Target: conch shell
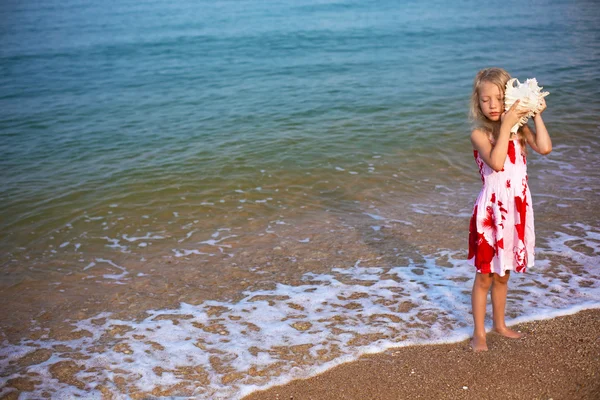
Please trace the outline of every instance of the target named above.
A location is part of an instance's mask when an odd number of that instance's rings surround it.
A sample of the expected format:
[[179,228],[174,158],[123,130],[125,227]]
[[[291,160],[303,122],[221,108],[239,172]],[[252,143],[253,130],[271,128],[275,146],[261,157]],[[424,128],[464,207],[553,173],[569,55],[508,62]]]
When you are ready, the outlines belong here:
[[528,120],[531,117],[538,113],[542,107],[542,99],[550,93],[548,92],[542,92],[543,87],[539,87],[536,78],[527,79],[524,83],[520,83],[518,79],[514,78],[507,81],[504,100],[505,104],[505,110],[507,110],[514,104],[516,100],[520,100],[518,107],[519,110],[526,110],[529,112],[520,119],[518,123],[512,127],[511,132],[516,133],[519,127],[525,124]]

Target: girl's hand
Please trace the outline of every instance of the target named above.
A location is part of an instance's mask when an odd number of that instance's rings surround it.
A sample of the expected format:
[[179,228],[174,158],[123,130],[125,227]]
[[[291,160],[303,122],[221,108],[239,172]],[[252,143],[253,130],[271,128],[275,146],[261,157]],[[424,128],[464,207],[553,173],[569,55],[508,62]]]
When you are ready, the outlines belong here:
[[540,101],[540,105],[541,107],[540,111],[539,111],[534,115],[541,115],[542,113],[547,107],[544,97],[542,97]]
[[520,100],[516,100],[514,104],[506,111],[501,115],[501,123],[506,124],[511,128],[519,122],[521,118],[525,116],[528,112],[527,110],[519,109],[518,107]]

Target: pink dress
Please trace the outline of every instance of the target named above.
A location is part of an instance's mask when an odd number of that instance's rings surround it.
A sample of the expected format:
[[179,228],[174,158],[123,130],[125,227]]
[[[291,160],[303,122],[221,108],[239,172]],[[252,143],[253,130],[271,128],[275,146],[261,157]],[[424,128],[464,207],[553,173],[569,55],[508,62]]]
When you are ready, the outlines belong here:
[[502,171],[496,172],[483,161],[475,149],[474,153],[475,159],[478,165],[483,185],[482,189],[475,203],[469,229],[469,245],[468,262],[475,267],[479,273],[495,273],[503,277],[507,270],[522,272],[534,264],[534,253],[535,237],[533,212],[527,174],[526,157],[522,150],[518,139],[511,139],[509,143],[507,155]]

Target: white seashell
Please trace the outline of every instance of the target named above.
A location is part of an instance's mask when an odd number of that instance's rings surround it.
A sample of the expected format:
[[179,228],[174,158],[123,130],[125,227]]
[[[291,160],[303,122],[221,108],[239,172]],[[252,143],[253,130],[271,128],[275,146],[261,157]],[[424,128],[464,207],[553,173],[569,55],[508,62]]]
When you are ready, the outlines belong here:
[[505,110],[507,110],[514,104],[516,100],[520,100],[518,109],[522,110],[526,110],[529,112],[523,117],[522,117],[516,125],[512,127],[511,132],[516,133],[519,127],[525,124],[528,120],[542,109],[542,99],[550,93],[548,92],[542,92],[543,87],[538,86],[536,78],[527,79],[524,83],[520,83],[518,79],[514,78],[507,81],[504,100],[505,104]]

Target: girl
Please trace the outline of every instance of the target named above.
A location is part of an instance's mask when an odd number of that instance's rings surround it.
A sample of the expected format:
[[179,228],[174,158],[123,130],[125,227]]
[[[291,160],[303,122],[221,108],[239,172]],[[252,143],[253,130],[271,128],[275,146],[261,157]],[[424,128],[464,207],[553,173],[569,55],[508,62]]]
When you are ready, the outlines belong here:
[[472,306],[474,329],[471,345],[474,351],[487,351],[485,321],[487,295],[491,286],[491,294],[493,313],[493,331],[510,338],[520,338],[521,334],[507,327],[505,321],[505,309],[510,271],[523,272],[534,263],[534,247],[535,237],[530,192],[528,187],[526,165],[526,143],[535,151],[544,155],[550,153],[552,144],[541,115],[546,106],[544,101],[541,111],[533,117],[535,130],[524,124],[515,135],[509,131],[527,112],[519,109],[517,101],[508,111],[504,112],[504,95],[506,84],[511,77],[505,70],[498,68],[488,68],[478,72],[474,80],[470,111],[475,127],[471,135],[472,145],[483,183],[483,187],[475,203],[469,230],[469,263],[475,266],[476,272],[472,293]]

